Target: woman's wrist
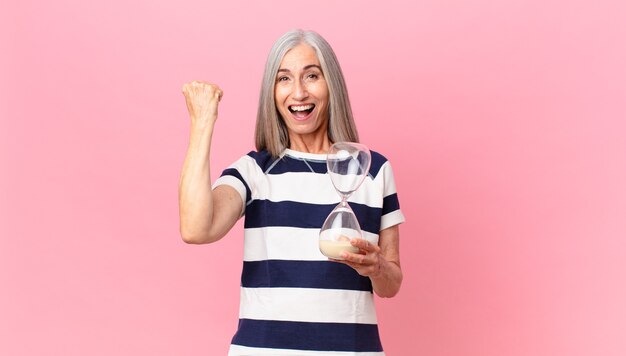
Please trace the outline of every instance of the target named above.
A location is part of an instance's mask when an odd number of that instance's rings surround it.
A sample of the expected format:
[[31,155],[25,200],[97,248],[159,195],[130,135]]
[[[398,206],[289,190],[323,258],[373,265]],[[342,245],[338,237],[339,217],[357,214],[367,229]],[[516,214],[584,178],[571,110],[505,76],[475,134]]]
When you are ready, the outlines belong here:
[[379,279],[385,275],[385,272],[387,268],[388,263],[381,254],[378,254],[378,262],[376,265],[377,270],[370,274],[370,278],[375,279]]
[[399,266],[393,262],[388,261],[381,256],[380,256],[379,268],[377,272],[369,276],[375,292],[378,296],[387,298],[395,296],[399,290],[402,279],[402,274]]

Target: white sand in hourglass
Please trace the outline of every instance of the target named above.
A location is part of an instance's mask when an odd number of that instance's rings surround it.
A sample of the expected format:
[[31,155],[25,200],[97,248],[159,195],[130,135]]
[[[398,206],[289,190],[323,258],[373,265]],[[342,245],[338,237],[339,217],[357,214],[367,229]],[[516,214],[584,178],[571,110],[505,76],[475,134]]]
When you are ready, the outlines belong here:
[[335,240],[320,240],[319,243],[320,251],[327,257],[339,260],[343,260],[340,255],[342,252],[357,253],[359,251],[358,247],[352,246],[349,237],[341,236]]

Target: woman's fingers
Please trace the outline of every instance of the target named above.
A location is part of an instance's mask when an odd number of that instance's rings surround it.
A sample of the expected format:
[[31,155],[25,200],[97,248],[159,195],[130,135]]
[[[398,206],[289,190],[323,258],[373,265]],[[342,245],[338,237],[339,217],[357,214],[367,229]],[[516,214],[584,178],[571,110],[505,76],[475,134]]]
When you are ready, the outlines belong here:
[[352,238],[350,242],[351,242],[352,246],[358,247],[360,249],[366,252],[376,252],[374,253],[380,252],[380,247],[377,245],[372,243],[365,239],[356,238]]
[[376,275],[380,270],[379,261],[376,260],[375,262],[369,263],[364,259],[364,255],[354,254],[348,254],[344,260],[336,261],[345,264],[353,268],[358,273],[363,276],[369,276]]
[[355,238],[350,240],[352,245],[359,248],[360,253],[352,253],[345,251],[340,254],[340,257],[344,260],[334,260],[337,262],[343,263],[353,268],[362,276],[369,276],[377,274],[380,270],[380,262],[379,257],[380,247],[364,239]]
[[364,254],[359,254],[346,252],[342,252],[340,255],[344,260],[350,262],[359,264],[363,264],[366,260],[366,255]]
[[217,85],[202,81],[192,81],[183,85],[182,90],[192,122],[205,123],[213,123],[217,118],[218,104],[223,95],[223,91]]

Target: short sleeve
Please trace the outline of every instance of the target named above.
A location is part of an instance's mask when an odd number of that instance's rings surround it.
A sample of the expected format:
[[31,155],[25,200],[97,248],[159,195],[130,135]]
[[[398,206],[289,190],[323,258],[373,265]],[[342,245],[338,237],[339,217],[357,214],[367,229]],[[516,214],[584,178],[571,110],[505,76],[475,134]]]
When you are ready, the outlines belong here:
[[244,215],[246,205],[252,200],[252,192],[251,187],[254,180],[253,177],[256,165],[252,159],[248,156],[244,156],[224,170],[219,178],[212,184],[212,190],[221,185],[227,185],[235,189],[239,194],[242,200],[243,204],[241,215]]
[[383,190],[383,203],[380,229],[382,230],[404,222],[405,218],[400,208],[399,200],[396,188],[393,171],[390,163],[387,161],[382,165],[376,180],[380,179]]

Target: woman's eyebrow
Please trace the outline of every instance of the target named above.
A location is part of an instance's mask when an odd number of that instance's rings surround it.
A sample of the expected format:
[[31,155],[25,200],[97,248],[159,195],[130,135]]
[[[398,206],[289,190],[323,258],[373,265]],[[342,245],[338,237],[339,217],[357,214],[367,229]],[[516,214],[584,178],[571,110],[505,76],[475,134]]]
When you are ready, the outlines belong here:
[[[322,69],[319,65],[315,64],[311,64],[304,67],[303,70],[307,70],[311,68],[316,68],[321,71],[322,71]],[[279,68],[277,72],[284,72],[289,73],[291,72],[289,69],[283,68]]]

